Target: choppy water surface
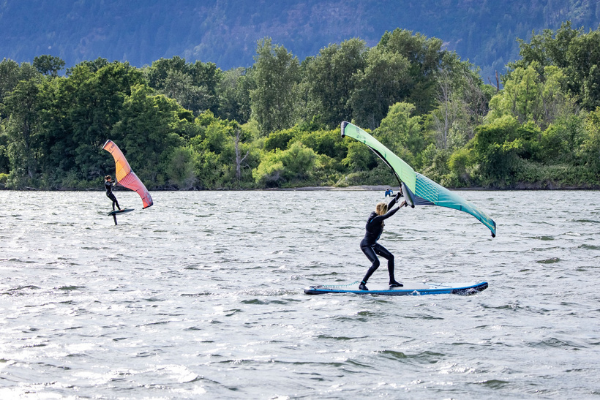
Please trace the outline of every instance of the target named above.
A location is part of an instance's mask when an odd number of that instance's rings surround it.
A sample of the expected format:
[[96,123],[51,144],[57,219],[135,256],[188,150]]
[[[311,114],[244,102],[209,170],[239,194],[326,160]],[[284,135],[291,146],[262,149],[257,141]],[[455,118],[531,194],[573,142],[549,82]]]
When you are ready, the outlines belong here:
[[[393,298],[350,295],[307,296],[301,290],[309,284],[352,282],[361,278],[369,265],[359,248],[366,218],[384,192],[154,192],[155,206],[144,211],[135,193],[116,192],[121,204],[138,209],[119,218],[118,227],[105,214],[111,204],[102,192],[4,192],[0,192],[0,397],[199,398],[349,398],[367,396],[402,398],[584,398],[600,396],[600,192],[462,192],[463,196],[486,209],[498,224],[498,238],[492,239],[487,228],[466,214],[435,207],[405,208],[388,221],[380,242],[396,255],[398,280],[463,281],[489,281],[489,289],[469,298],[450,295]],[[372,276],[371,283],[388,281],[385,265]]]

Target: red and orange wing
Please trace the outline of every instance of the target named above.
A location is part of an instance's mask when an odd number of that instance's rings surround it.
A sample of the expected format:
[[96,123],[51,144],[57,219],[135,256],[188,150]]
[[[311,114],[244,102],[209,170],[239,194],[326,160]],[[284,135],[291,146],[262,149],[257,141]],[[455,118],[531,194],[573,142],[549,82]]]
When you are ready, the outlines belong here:
[[124,155],[115,143],[109,140],[104,144],[103,149],[111,153],[115,161],[116,167],[116,181],[123,186],[138,193],[143,202],[143,209],[153,205],[153,201],[150,194],[143,183],[131,169]]

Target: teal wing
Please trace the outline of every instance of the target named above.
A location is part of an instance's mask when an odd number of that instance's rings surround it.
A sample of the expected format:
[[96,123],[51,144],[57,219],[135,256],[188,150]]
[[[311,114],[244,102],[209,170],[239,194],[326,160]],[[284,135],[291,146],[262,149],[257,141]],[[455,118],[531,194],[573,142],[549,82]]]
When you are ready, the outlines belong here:
[[412,205],[435,205],[454,209],[465,212],[473,216],[490,229],[493,237],[496,235],[496,223],[480,209],[473,204],[424,176],[416,172],[405,162],[393,153],[382,144],[362,129],[350,123],[344,121],[341,125],[342,137],[347,136],[351,137],[365,144],[375,152],[394,172],[396,176],[403,186],[403,192],[408,203]]
[[373,150],[394,172],[400,182],[404,182],[414,193],[416,184],[416,172],[407,163],[397,156],[386,147],[362,129],[350,123],[344,121],[341,126],[342,132],[342,137],[347,136],[351,137],[365,144]]

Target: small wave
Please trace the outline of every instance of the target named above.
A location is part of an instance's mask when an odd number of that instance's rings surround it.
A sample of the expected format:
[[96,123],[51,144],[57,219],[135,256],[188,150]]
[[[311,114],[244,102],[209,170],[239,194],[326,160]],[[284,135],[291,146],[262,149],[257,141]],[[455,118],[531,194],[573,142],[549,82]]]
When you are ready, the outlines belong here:
[[3,295],[18,296],[26,294],[22,291],[29,290],[37,290],[42,288],[32,285],[27,285],[25,286],[21,286],[14,288],[9,289],[1,294]]
[[507,384],[508,386],[509,382],[501,380],[491,379],[492,380],[488,380],[477,382],[475,383],[481,385],[488,387],[492,389],[499,389],[504,388]]
[[73,285],[69,286],[64,286],[58,287],[58,290],[69,291],[77,290],[86,288],[84,287],[86,286],[78,286]]
[[396,360],[414,361],[418,363],[434,364],[438,362],[442,358],[446,355],[445,354],[434,352],[426,351],[414,354],[407,354],[403,352],[392,350],[385,350],[378,352],[382,355],[388,358]]
[[179,296],[186,297],[194,297],[209,296],[213,294],[213,293],[206,291],[207,292],[193,293],[183,293]]
[[142,299],[149,302],[161,302],[166,300],[154,297],[149,297],[151,298]]
[[553,236],[545,235],[541,235],[543,236],[533,236],[528,238],[532,239],[536,239],[544,241],[548,241],[555,240]]
[[578,248],[592,250],[600,250],[600,246],[591,245],[585,244],[581,244],[583,245],[578,246]]
[[550,264],[557,263],[561,261],[561,259],[557,257],[552,257],[554,258],[550,258],[542,260],[538,260],[535,262],[542,264]]
[[546,347],[559,348],[564,348],[573,349],[584,348],[585,346],[575,344],[575,343],[564,340],[562,340],[555,338],[549,338],[536,342],[529,342],[529,347],[540,348]]
[[343,341],[359,339],[364,338],[364,337],[357,338],[341,336],[320,335],[319,335],[316,337],[319,339],[329,339],[339,341]]
[[380,353],[382,354],[391,356],[392,358],[399,359],[404,359],[408,358],[405,353],[396,351],[389,350],[385,350]]
[[183,330],[190,331],[199,331],[203,329],[195,326],[191,326],[193,327],[189,327]]

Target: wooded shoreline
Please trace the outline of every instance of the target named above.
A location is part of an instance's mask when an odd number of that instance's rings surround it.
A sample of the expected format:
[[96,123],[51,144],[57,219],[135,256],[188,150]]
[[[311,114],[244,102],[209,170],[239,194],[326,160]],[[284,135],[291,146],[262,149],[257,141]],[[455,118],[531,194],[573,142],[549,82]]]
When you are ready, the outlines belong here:
[[529,43],[521,41],[520,59],[510,63],[495,86],[484,84],[476,67],[443,47],[442,40],[400,29],[385,33],[374,48],[357,38],[333,44],[302,61],[268,38],[258,42],[254,66],[222,72],[214,63],[188,63],[180,57],[158,60],[143,68],[101,59],[81,62],[60,76],[65,61],[45,54],[35,58],[33,64],[0,61],[0,184],[8,188],[71,189],[81,190],[102,188],[103,176],[114,173],[114,159],[101,147],[109,138],[123,151],[130,165],[149,190],[172,189],[260,189],[305,187],[348,187],[366,185],[396,185],[392,171],[363,143],[340,136],[340,123],[347,120],[360,127],[421,174],[448,188],[527,189],[598,188],[600,177],[600,30],[585,32],[566,23],[556,32],[548,30],[533,35]]
[[[202,191],[240,191],[244,192],[259,191],[358,191],[380,191],[385,192],[386,189],[396,190],[397,186],[379,185],[361,185],[357,186],[342,187],[328,186],[312,186],[288,188],[267,188],[245,189],[231,189],[227,188],[207,189],[192,188],[188,189],[164,188],[156,188],[151,191],[154,192]],[[596,191],[600,190],[600,184],[593,186],[580,186],[576,187],[572,186],[558,187],[540,187],[525,185],[509,188],[460,187],[456,188],[450,187],[446,188],[452,191],[551,191],[574,191]],[[19,189],[13,189],[0,186],[0,190],[7,191],[29,191],[52,192],[103,192],[105,189],[55,189],[51,190],[45,189],[40,189],[28,187]],[[113,191],[117,192],[129,190],[122,188],[114,188]]]

